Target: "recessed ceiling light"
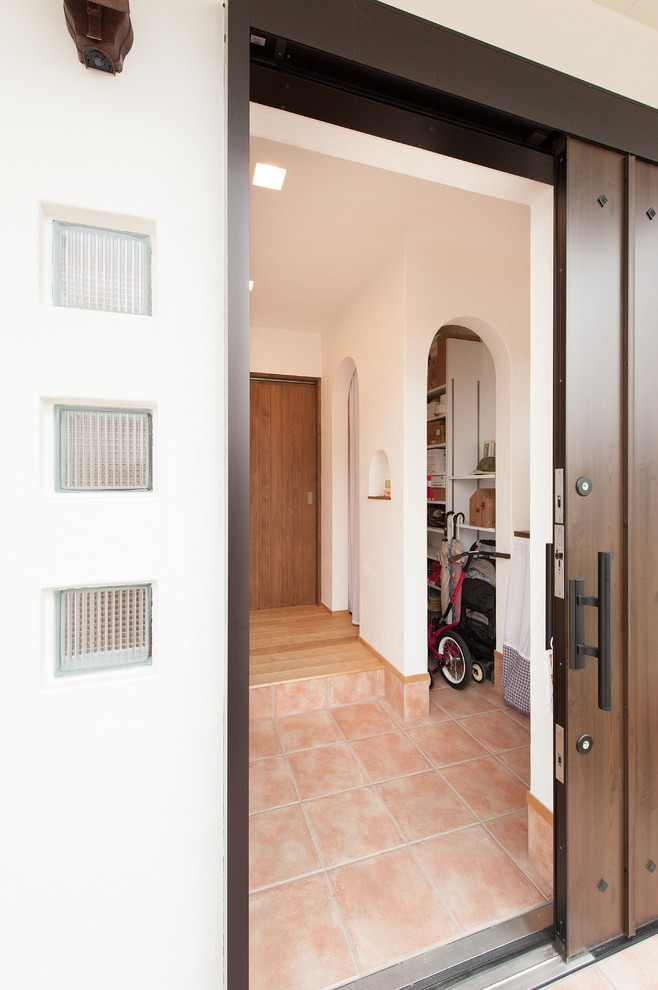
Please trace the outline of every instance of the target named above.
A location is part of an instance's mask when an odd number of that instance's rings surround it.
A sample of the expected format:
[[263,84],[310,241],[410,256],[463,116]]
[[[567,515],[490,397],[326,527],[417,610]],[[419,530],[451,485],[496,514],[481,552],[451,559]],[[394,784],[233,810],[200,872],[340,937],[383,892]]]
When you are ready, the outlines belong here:
[[255,169],[253,180],[254,185],[277,190],[281,190],[286,173],[286,169],[271,165],[261,163],[257,163]]

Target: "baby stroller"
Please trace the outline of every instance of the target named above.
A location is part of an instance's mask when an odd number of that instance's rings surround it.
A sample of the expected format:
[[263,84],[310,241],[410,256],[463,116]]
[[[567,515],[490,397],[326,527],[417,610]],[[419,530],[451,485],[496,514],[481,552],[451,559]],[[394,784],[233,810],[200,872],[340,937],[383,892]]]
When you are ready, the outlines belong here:
[[[430,618],[428,622],[428,669],[430,676],[430,687],[433,687],[435,674],[438,669],[448,684],[455,689],[463,689],[473,680],[480,682],[490,675],[493,665],[493,651],[495,647],[495,566],[492,558],[509,558],[508,554],[496,553],[493,543],[475,542],[469,551],[449,554],[449,574],[442,573],[442,580],[454,579],[454,567],[460,562],[464,562],[461,572],[456,580],[446,608],[441,616]],[[456,524],[458,544],[458,520]]]
[[492,558],[495,553],[495,544],[491,541],[480,541],[472,545],[469,552],[468,563],[464,570],[464,579],[461,590],[461,613],[457,631],[466,642],[471,655],[472,678],[477,684],[487,679],[492,679],[494,663],[494,651],[496,643],[496,576],[495,563]]

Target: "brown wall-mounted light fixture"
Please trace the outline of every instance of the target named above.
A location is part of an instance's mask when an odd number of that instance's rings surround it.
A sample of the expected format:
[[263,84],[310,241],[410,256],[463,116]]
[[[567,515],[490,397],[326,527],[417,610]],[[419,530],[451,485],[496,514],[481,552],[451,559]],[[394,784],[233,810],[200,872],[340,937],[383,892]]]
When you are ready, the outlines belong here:
[[79,60],[88,67],[115,74],[122,71],[124,57],[130,51],[133,41],[133,32],[130,19],[129,0],[105,0],[101,3],[93,2],[89,0],[64,0],[64,10],[68,29],[77,47]]

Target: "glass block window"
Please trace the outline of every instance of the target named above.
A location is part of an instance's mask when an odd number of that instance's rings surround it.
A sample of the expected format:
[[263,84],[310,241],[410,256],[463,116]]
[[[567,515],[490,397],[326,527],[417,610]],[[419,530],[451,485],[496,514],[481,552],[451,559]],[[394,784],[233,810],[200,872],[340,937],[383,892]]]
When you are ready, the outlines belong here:
[[106,491],[143,491],[152,489],[152,411],[147,409],[103,408],[57,405],[55,411],[56,453],[56,490],[61,491],[93,492]]
[[55,306],[144,315],[151,315],[151,239],[149,235],[133,233],[59,221],[53,221],[53,299]]
[[152,663],[151,644],[151,585],[141,585],[98,588],[67,589],[55,591],[56,621],[56,645],[55,674],[62,675],[104,669],[147,664]]

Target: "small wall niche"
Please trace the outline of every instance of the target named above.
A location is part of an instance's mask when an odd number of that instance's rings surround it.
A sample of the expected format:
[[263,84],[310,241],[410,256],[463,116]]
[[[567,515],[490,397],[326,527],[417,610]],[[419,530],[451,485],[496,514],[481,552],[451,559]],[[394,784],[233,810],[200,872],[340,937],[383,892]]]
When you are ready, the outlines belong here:
[[374,453],[371,459],[369,470],[369,475],[368,498],[374,499],[391,500],[391,489],[389,460],[384,450],[379,450]]

